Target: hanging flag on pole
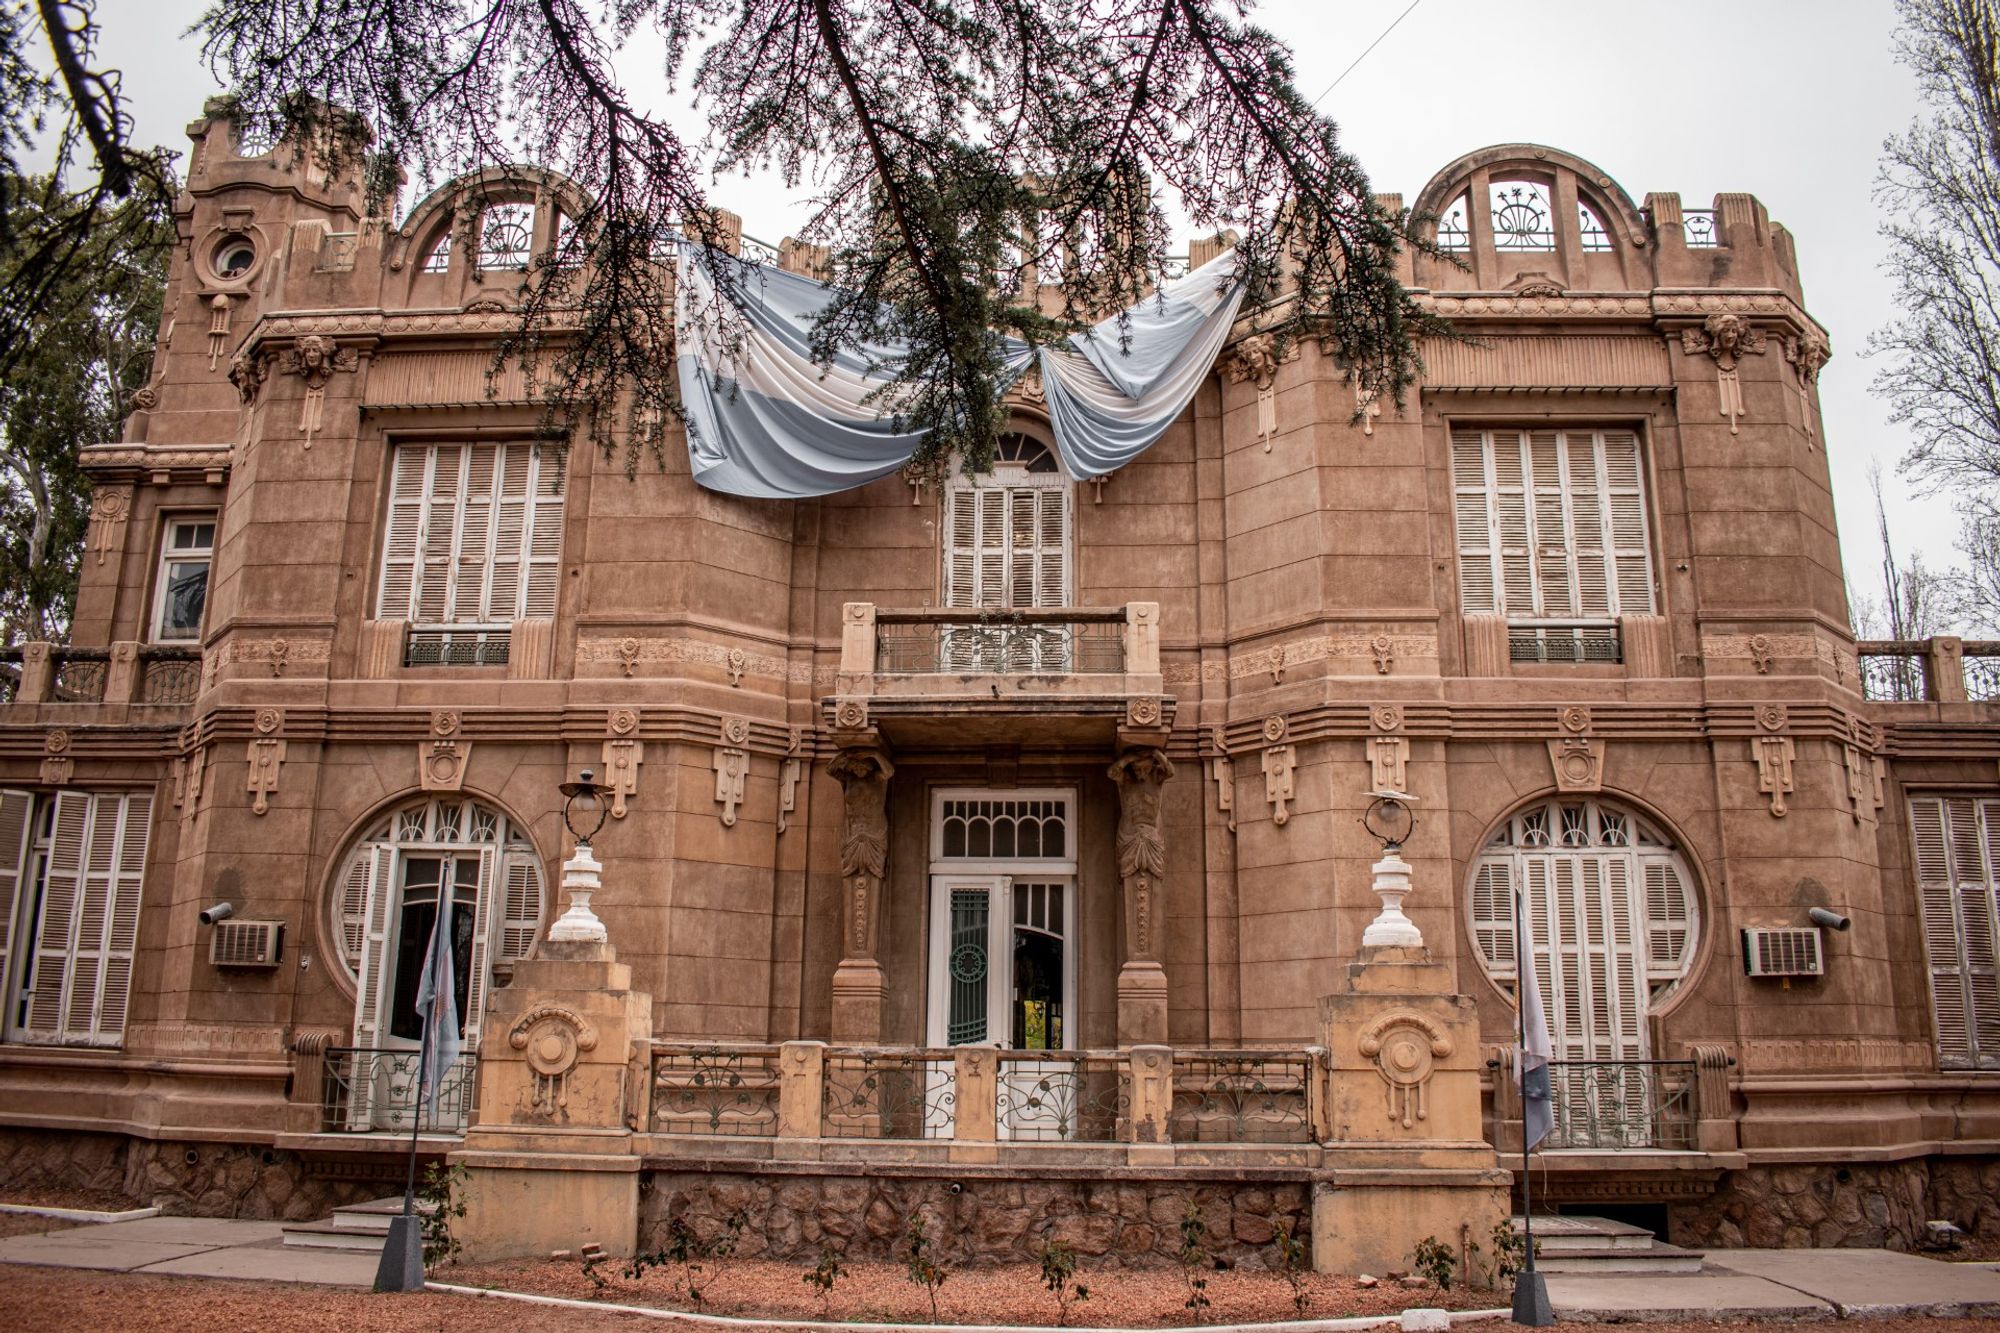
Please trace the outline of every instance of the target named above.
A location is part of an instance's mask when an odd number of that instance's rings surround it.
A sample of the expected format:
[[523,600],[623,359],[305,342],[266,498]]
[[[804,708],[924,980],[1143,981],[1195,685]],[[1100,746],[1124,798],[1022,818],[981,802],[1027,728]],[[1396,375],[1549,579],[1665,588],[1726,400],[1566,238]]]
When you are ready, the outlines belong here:
[[448,872],[440,887],[436,919],[424,963],[421,983],[416,1004],[423,1027],[420,1099],[435,1125],[437,1096],[445,1076],[455,1064],[461,1052],[460,1022],[457,1010],[453,942],[453,889]]
[[1516,1061],[1516,1075],[1522,1098],[1524,1142],[1524,1152],[1536,1146],[1553,1128],[1552,1094],[1549,1067],[1554,1053],[1539,986],[1532,940],[1524,929],[1518,891],[1516,895],[1516,951],[1520,990],[1521,1044]]

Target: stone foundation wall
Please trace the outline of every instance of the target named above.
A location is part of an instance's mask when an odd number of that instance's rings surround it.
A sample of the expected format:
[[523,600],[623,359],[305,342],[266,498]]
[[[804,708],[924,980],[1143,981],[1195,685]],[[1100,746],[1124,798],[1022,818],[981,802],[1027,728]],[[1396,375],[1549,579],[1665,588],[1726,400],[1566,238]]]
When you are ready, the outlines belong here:
[[1181,1245],[1180,1223],[1191,1199],[1208,1227],[1206,1245],[1213,1256],[1245,1269],[1278,1267],[1277,1224],[1288,1219],[1302,1242],[1308,1238],[1310,1211],[1306,1182],[1178,1179],[1061,1180],[997,1177],[896,1177],[819,1174],[756,1175],[656,1170],[642,1180],[639,1227],[641,1249],[662,1247],[672,1218],[683,1217],[701,1236],[713,1236],[738,1211],[747,1217],[739,1254],[811,1263],[827,1245],[850,1259],[900,1259],[909,1215],[920,1210],[946,1261],[967,1264],[1034,1260],[1045,1240],[1062,1239],[1095,1265],[1148,1266],[1171,1264]]
[[322,1179],[296,1154],[259,1146],[141,1140],[122,1135],[0,1128],[0,1188],[62,1187],[116,1192],[132,1200],[134,1207],[158,1205],[171,1214],[262,1220],[305,1221],[326,1217],[337,1206],[379,1197],[390,1191],[378,1181]]
[[1819,1247],[1881,1247],[1909,1251],[1930,1219],[1947,1219],[1971,1234],[1985,1238],[2000,1237],[2000,1158],[1935,1157],[1888,1163],[1820,1164],[1759,1167],[1725,1173],[1711,1199],[1671,1207],[1670,1240],[1686,1246]]

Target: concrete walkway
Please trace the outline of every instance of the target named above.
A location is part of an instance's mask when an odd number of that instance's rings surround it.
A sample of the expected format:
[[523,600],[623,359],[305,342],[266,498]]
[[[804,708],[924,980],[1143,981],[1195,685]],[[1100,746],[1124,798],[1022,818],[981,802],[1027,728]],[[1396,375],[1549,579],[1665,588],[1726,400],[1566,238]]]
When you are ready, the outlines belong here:
[[0,1262],[198,1277],[242,1278],[277,1282],[372,1286],[379,1260],[375,1253],[284,1247],[280,1223],[160,1216],[135,1221],[83,1226],[48,1233],[0,1238]]
[[[1958,1264],[1888,1251],[1838,1250],[1710,1250],[1701,1273],[1681,1275],[1555,1275],[1547,1280],[1557,1312],[1569,1318],[1652,1319],[1820,1318],[1899,1314],[2000,1316],[2000,1264]],[[375,1253],[284,1247],[279,1223],[195,1218],[156,1217],[0,1239],[0,1262],[126,1272],[366,1287],[372,1285],[379,1257]]]
[[1708,1250],[1702,1272],[1682,1275],[1551,1275],[1547,1280],[1552,1303],[1560,1315],[1579,1318],[1635,1319],[1782,1318],[1908,1314],[1945,1316],[2000,1315],[2000,1267],[1981,1264],[1960,1264],[1879,1249],[1769,1250]]

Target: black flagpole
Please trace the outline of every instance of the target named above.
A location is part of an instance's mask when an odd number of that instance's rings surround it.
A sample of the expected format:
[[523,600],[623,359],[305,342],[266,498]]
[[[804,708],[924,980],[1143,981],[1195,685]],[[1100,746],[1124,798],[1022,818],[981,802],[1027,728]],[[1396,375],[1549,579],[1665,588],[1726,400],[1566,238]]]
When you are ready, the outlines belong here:
[[1527,970],[1534,966],[1532,941],[1525,932],[1521,893],[1517,887],[1513,895],[1517,973],[1517,1028],[1519,1036],[1516,1070],[1521,1095],[1523,1232],[1525,1257],[1522,1271],[1517,1275],[1513,1297],[1512,1319],[1517,1324],[1536,1327],[1551,1326],[1555,1321],[1544,1278],[1536,1269],[1532,1217],[1532,1178],[1527,1109],[1528,1100],[1525,996],[1530,977]]
[[[414,1212],[414,1189],[418,1142],[425,1101],[424,1090],[436,1003],[434,998],[430,1013],[420,1013],[421,1029],[418,1075],[411,1111],[412,1124],[402,1213],[392,1219],[379,1264],[374,1289],[378,1292],[405,1292],[422,1290],[425,1285],[422,1236],[419,1221]],[[433,948],[448,947],[448,942],[438,938],[434,922]]]

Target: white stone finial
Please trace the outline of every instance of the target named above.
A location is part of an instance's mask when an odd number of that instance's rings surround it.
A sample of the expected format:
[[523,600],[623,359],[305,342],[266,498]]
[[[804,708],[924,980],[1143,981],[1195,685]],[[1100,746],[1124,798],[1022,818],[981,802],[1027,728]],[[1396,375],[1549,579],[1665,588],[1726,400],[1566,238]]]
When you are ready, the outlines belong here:
[[1402,911],[1402,901],[1411,889],[1412,868],[1401,858],[1399,846],[1389,845],[1381,859],[1373,865],[1373,890],[1382,900],[1382,910],[1365,930],[1361,942],[1363,947],[1423,948],[1423,938],[1419,929]]
[[570,859],[564,863],[562,887],[569,893],[569,905],[563,915],[550,926],[547,938],[552,942],[582,941],[587,942],[608,942],[608,934],[604,925],[591,909],[590,898],[601,885],[601,865],[587,842],[577,842]]

